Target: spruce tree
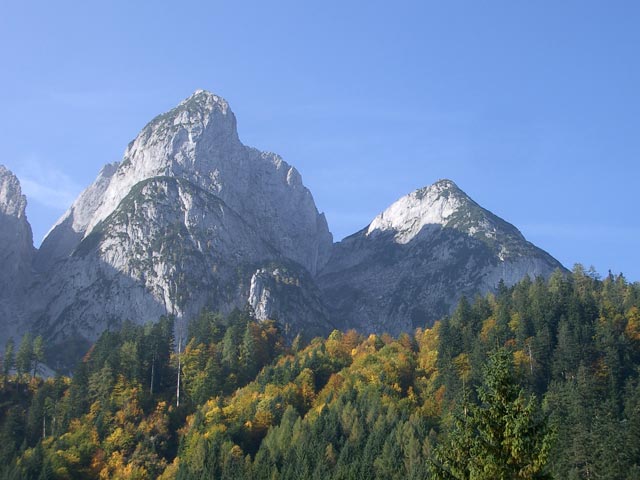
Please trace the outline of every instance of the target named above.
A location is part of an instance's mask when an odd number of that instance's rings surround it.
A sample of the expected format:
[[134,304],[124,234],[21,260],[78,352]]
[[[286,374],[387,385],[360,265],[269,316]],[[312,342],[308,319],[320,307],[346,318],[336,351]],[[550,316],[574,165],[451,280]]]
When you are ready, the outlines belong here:
[[480,405],[471,406],[469,414],[461,417],[452,433],[449,444],[441,448],[434,464],[435,478],[480,480],[539,479],[550,478],[544,470],[551,445],[551,435],[547,429],[545,419],[540,416],[538,404],[534,396],[527,397],[518,383],[513,371],[513,362],[511,353],[502,347],[491,354],[483,372],[483,381],[477,390]]

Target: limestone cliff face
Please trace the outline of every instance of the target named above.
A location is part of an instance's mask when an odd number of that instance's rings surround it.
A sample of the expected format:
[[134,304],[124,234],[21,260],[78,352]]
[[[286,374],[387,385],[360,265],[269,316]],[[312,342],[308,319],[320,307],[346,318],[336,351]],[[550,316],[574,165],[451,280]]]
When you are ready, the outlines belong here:
[[442,180],[429,187],[418,190],[400,199],[373,220],[368,227],[336,244],[331,258],[317,279],[332,318],[340,320],[342,326],[366,332],[389,332],[395,334],[429,324],[449,313],[463,294],[469,297],[495,290],[501,279],[509,286],[526,276],[547,276],[561,265],[553,258],[527,241],[515,227],[480,207],[449,180]]
[[273,319],[280,321],[285,328],[285,334],[290,339],[299,334],[307,340],[317,336],[324,336],[337,325],[329,318],[328,311],[324,305],[321,294],[310,274],[295,264],[272,264],[255,270],[251,278],[248,301],[258,320]]
[[[245,147],[238,139],[235,117],[224,99],[204,91],[198,91],[174,109],[153,119],[129,145],[121,162],[105,166],[94,183],[83,192],[47,235],[34,263],[39,273],[31,308],[35,328],[55,340],[73,337],[93,341],[104,329],[113,328],[125,320],[141,323],[157,320],[161,315],[175,315],[179,322],[185,322],[205,307],[224,312],[254,303],[250,293],[253,275],[262,268],[288,269],[299,284],[293,289],[279,289],[276,282],[267,286],[274,291],[269,313],[294,330],[300,330],[300,323],[315,324],[315,332],[322,333],[328,329],[311,275],[327,262],[333,240],[323,215],[319,214],[311,195],[297,171],[276,155]],[[311,299],[309,309],[301,299]]]
[[313,274],[326,263],[333,242],[323,214],[318,214],[312,195],[303,184],[299,172],[275,154],[263,152],[243,145],[238,138],[235,117],[225,100],[208,92],[199,90],[172,110],[153,119],[127,147],[122,162],[105,168],[94,183],[83,193],[44,240],[37,264],[47,266],[57,259],[68,255],[81,239],[90,234],[93,228],[110,215],[136,184],[146,179],[161,176],[182,178],[218,197],[236,212],[268,242],[285,256],[302,265]]
[[15,175],[4,166],[0,165],[0,345],[4,346],[4,342],[11,336],[15,334],[20,325],[25,323],[25,313],[22,307],[24,293],[31,279],[31,264],[35,250],[33,246],[32,231],[26,217],[26,198],[22,193],[20,184]]
[[155,177],[136,184],[110,215],[95,226],[66,259],[60,262],[45,278],[42,286],[44,303],[40,307],[41,315],[37,327],[54,340],[76,335],[92,341],[105,329],[116,328],[125,320],[141,323],[156,320],[163,315],[174,315],[179,319],[188,319],[205,306],[227,312],[234,307],[243,308],[247,300],[250,276],[255,266],[281,256],[268,244],[236,213],[217,197],[185,180],[173,177]]

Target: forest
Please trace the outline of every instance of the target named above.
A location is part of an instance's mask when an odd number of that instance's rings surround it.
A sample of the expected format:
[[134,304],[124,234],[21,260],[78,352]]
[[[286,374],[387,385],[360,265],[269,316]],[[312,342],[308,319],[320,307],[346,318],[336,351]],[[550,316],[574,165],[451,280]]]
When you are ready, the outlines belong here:
[[0,377],[0,479],[370,479],[640,479],[640,284],[612,274],[602,278],[578,265],[569,273],[558,271],[547,280],[526,278],[512,287],[499,286],[496,293],[472,299],[462,298],[452,314],[430,326],[396,337],[335,331],[325,338],[287,340],[278,321],[256,321],[249,309],[225,315],[204,311],[187,325],[185,340],[176,338],[174,320],[166,316],[149,325],[124,324],[119,331],[106,331],[82,358],[72,376],[41,376],[45,353],[42,338],[29,335],[6,346]]

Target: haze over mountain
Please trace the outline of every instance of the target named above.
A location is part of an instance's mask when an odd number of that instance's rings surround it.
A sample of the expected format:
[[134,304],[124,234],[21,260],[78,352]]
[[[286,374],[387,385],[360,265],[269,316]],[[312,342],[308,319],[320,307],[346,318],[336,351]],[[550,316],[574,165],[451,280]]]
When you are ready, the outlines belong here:
[[225,99],[200,89],[174,109],[153,119],[128,146],[121,162],[106,166],[51,230],[36,253],[33,247],[30,230],[23,213],[25,202],[15,177],[5,169],[0,170],[3,215],[2,259],[4,272],[14,272],[1,281],[16,277],[15,288],[23,288],[7,300],[3,311],[17,311],[21,330],[32,329],[54,341],[71,338],[90,343],[105,329],[116,328],[127,319],[139,324],[156,320],[162,315],[175,315],[181,325],[204,307],[225,312],[250,305],[259,319],[277,318],[292,336],[301,332],[307,337],[341,328],[355,328],[364,333],[388,331],[396,334],[431,322],[448,313],[461,296],[493,291],[501,280],[511,285],[526,275],[547,276],[561,264],[528,242],[516,228],[480,207],[448,179],[405,196],[375,218],[368,227],[334,245],[324,215],[319,212],[298,171],[276,155],[244,146],[238,138],[235,117]]

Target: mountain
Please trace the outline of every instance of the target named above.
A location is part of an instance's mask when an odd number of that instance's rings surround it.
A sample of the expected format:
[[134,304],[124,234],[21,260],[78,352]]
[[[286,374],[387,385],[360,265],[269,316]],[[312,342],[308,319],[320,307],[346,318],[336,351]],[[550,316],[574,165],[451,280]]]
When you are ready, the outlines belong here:
[[68,256],[76,245],[113,212],[136,184],[146,179],[161,176],[180,177],[218,197],[234,210],[270,244],[313,274],[327,262],[333,240],[323,214],[318,214],[312,195],[303,184],[299,172],[275,154],[263,152],[243,145],[238,138],[235,116],[224,99],[203,90],[198,90],[174,109],[153,119],[127,147],[122,162],[105,167],[92,185],[85,190],[58,222],[43,242],[36,263],[45,269],[58,259]]
[[276,317],[293,331],[304,328],[310,336],[330,330],[312,275],[327,263],[333,242],[324,216],[317,211],[313,198],[297,171],[276,155],[244,146],[238,138],[235,117],[225,100],[201,89],[172,110],[153,119],[128,146],[121,162],[106,166],[50,231],[33,261],[39,276],[33,291],[39,292],[32,301],[34,328],[54,339],[75,338],[93,341],[104,329],[117,327],[124,319],[143,324],[168,313],[186,321],[204,307],[225,312],[252,304],[259,318]]
[[527,275],[548,277],[555,269],[563,269],[561,264],[545,252],[528,242],[516,228],[478,205],[450,180],[442,180],[401,198],[376,217],[367,227],[335,245],[330,260],[319,274],[317,281],[332,317],[342,328],[354,328],[362,332],[388,332],[394,334],[430,324],[448,314],[462,296],[472,297],[495,290],[502,279],[506,285],[512,285]]
[[[525,276],[547,276],[562,265],[526,240],[515,227],[479,206],[448,179],[406,195],[380,214],[364,229],[334,245],[324,215],[319,212],[298,171],[277,155],[244,146],[238,136],[235,117],[225,99],[200,89],[175,108],[151,120],[127,147],[122,161],[106,165],[49,232],[38,251],[32,247],[31,230],[25,216],[26,201],[14,174],[0,168],[0,244],[2,259],[0,306],[6,334],[18,335],[28,328],[48,338],[51,352],[76,357],[106,329],[117,329],[125,321],[141,324],[159,319],[163,315],[174,315],[180,336],[187,322],[205,308],[227,314],[234,309],[251,309],[258,320],[279,319],[289,339],[301,332],[306,338],[326,334],[335,328],[395,334],[432,323],[448,313],[463,295],[470,297],[496,290],[501,279],[509,286]],[[54,347],[64,342],[65,350]]]
[[21,301],[30,279],[31,273],[31,265],[35,251],[33,244],[32,231],[26,216],[27,199],[22,193],[20,184],[16,176],[4,166],[0,165],[0,313],[0,341],[2,345],[13,334],[25,320]]

